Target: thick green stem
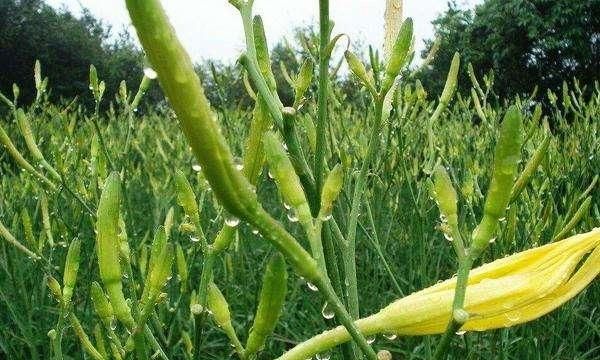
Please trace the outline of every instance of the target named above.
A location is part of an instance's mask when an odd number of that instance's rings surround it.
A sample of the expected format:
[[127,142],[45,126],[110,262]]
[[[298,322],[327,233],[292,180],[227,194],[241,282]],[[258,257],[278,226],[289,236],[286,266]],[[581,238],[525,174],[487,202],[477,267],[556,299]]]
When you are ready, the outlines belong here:
[[327,53],[327,47],[329,43],[330,30],[329,9],[329,0],[319,0],[319,13],[320,39],[319,62],[318,87],[318,113],[316,131],[317,129],[316,147],[313,172],[315,179],[315,186],[316,190],[315,197],[315,203],[320,203],[320,193],[323,182],[323,173],[325,161],[325,148],[326,144],[325,133],[325,129],[327,114],[328,81],[329,79],[329,57]]

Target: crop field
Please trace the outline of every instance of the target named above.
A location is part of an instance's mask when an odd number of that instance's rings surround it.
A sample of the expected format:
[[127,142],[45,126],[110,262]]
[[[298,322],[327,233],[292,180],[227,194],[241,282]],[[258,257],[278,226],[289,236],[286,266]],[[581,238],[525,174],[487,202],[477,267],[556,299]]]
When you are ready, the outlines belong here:
[[[252,1],[229,1],[240,10],[248,46],[240,61],[245,80],[240,83],[253,105],[227,101],[211,107],[201,86],[209,78],[198,79],[157,0],[127,0],[129,12],[149,61],[138,84],[113,89],[117,97],[108,99],[102,74],[90,67],[88,98],[51,100],[52,77],[39,62],[31,72],[37,95],[29,105],[19,103],[19,83],[0,102],[0,359],[445,359],[600,359],[600,199],[600,83],[584,87],[575,79],[564,81],[562,91],[503,98],[494,93],[494,74],[481,72],[454,56],[441,97],[430,95],[407,66],[412,57],[413,21],[399,22],[382,55],[372,52],[368,62],[347,50],[343,56],[332,51],[338,39],[323,25],[312,56],[295,55],[302,66],[283,85],[275,82],[260,16],[252,18]],[[335,71],[340,60],[347,64],[355,96],[350,99]],[[169,102],[144,104],[148,89],[158,82]],[[470,92],[457,92],[458,69],[467,69]],[[292,90],[293,103],[283,104],[277,94],[278,86]],[[394,28],[393,14],[388,14],[386,29]],[[329,15],[321,8],[321,21]]]

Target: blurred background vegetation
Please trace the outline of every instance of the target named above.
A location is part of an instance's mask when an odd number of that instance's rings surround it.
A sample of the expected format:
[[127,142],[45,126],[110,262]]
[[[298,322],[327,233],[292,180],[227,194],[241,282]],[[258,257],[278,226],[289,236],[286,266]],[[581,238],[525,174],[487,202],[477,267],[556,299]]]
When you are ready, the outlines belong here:
[[[433,96],[441,92],[453,53],[459,50],[464,63],[472,63],[478,77],[492,70],[495,78],[493,91],[503,98],[531,93],[536,83],[542,95],[548,89],[558,91],[564,80],[580,79],[582,87],[593,83],[600,73],[600,0],[488,0],[474,9],[463,9],[450,0],[447,11],[441,14],[434,23],[440,49],[432,63],[416,75]],[[0,0],[0,92],[10,95],[13,82],[21,86],[21,102],[33,100],[34,90],[31,75],[35,60],[39,59],[50,78],[51,99],[69,99],[86,94],[89,65],[94,64],[107,84],[108,98],[112,98],[121,80],[125,80],[130,87],[134,87],[139,79],[143,64],[143,54],[131,36],[124,31],[114,35],[114,30],[85,10],[79,18],[64,9],[57,10],[40,0]],[[217,107],[227,104],[251,106],[252,101],[246,94],[242,85],[241,72],[237,65],[207,61],[197,65],[211,101]],[[273,68],[280,86],[285,84],[281,63],[291,73],[295,73],[299,65],[293,53],[300,51],[309,57],[311,49],[306,46],[315,35],[312,27],[297,28],[292,39],[281,39],[272,51]],[[348,79],[342,74],[338,79],[348,98],[356,99],[357,86],[343,86]],[[463,93],[470,88],[465,66],[459,82]],[[291,88],[279,86],[284,103],[292,101]],[[155,86],[145,100],[153,104],[162,97]],[[429,52],[435,41],[429,38],[425,52]]]

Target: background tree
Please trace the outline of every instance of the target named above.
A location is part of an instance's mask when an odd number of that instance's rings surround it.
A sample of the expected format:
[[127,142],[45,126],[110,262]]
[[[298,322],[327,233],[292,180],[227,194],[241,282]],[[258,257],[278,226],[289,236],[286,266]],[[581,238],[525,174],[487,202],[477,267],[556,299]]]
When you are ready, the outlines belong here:
[[[600,75],[600,0],[487,0],[473,10],[458,8],[454,1],[449,3],[449,9],[433,22],[437,34],[441,39],[440,51],[431,66],[419,75],[425,87],[435,92],[441,90],[453,53],[459,51],[465,64],[471,62],[479,76],[492,69],[495,75],[495,90],[501,97],[531,92],[536,84],[542,89],[558,89],[562,82],[576,77],[584,84],[591,84]],[[465,88],[470,86],[463,67],[461,86]],[[431,39],[427,44],[426,53],[433,43]]]

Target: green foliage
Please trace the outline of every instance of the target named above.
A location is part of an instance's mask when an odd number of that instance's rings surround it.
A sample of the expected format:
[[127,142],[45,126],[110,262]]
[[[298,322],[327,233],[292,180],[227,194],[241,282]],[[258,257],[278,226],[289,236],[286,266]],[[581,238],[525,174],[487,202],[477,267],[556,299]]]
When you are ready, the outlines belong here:
[[[445,70],[449,66],[453,53],[459,50],[465,63],[472,63],[478,77],[492,70],[496,78],[494,91],[502,97],[530,93],[534,88],[558,90],[565,79],[579,78],[582,84],[592,86],[599,73],[598,60],[599,56],[598,33],[600,26],[600,0],[573,1],[569,0],[487,0],[473,10],[459,8],[455,2],[450,2],[450,8],[434,21],[437,36],[440,40],[440,47],[431,65],[419,77],[427,88],[436,93],[440,92]],[[469,90],[469,83],[466,71],[462,71],[460,86],[462,94]],[[434,40],[428,40],[426,52],[433,46]]]

